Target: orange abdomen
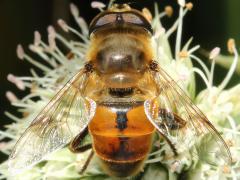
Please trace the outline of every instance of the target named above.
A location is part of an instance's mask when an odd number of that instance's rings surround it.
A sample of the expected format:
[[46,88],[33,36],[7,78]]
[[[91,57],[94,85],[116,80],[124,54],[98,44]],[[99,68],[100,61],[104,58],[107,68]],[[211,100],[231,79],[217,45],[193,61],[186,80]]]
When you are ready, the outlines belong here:
[[97,107],[95,116],[89,125],[89,130],[92,136],[93,142],[93,147],[95,151],[99,158],[103,168],[108,174],[119,177],[130,176],[134,175],[139,172],[145,159],[151,148],[152,142],[152,137],[155,130],[154,128],[147,118],[144,112],[143,102],[139,102],[137,103],[111,103],[101,104]]

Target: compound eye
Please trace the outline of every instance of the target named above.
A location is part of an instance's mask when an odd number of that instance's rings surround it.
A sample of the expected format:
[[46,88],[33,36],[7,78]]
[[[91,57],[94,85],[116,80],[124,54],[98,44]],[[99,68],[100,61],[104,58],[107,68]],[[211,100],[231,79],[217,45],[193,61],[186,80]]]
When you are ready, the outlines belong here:
[[135,12],[107,12],[101,14],[94,19],[90,25],[89,30],[89,34],[104,26],[117,25],[115,24],[121,25],[125,23],[128,24],[132,25],[141,26],[152,34],[152,28],[150,24],[142,15]]
[[126,23],[139,26],[142,27],[148,31],[152,34],[153,32],[151,25],[142,15],[132,12],[128,12],[130,13],[124,13],[122,14],[123,20]]
[[116,14],[107,14],[103,16],[98,19],[95,25],[95,26],[99,26],[97,27],[102,26],[110,23],[114,23],[116,20]]
[[123,14],[122,14],[124,21],[124,22],[132,24],[141,25],[145,24],[144,23],[142,19],[138,16],[132,13],[125,13]]

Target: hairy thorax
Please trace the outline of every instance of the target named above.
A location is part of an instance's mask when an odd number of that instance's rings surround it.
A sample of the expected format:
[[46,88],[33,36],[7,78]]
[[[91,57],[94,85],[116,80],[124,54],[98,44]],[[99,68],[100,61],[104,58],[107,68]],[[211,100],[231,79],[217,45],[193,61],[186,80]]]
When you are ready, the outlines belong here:
[[[93,40],[94,46],[95,48],[91,55],[91,57],[93,60],[96,72],[102,79],[109,88],[126,88],[135,87],[138,82],[143,76],[147,68],[147,64],[151,59],[151,54],[147,50],[149,45],[145,37],[145,41],[142,40],[140,36],[130,33],[117,32],[103,35],[96,41]],[[99,43],[102,46],[98,46]]]

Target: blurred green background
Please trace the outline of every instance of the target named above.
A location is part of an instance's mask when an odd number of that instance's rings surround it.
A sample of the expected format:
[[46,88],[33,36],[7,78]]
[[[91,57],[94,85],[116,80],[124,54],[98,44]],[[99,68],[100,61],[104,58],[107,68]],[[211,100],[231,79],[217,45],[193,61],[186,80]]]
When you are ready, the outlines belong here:
[[[18,43],[24,44],[23,45],[26,50],[29,44],[33,42],[33,31],[38,30],[47,42],[47,36],[46,29],[48,25],[53,24],[58,30],[56,22],[58,18],[62,18],[70,24],[76,26],[70,14],[69,7],[69,3],[72,2],[76,4],[80,10],[80,15],[84,17],[88,23],[99,11],[90,7],[91,1],[83,0],[23,0],[19,1],[13,0],[1,0],[0,3],[0,128],[3,128],[3,124],[9,124],[10,120],[2,113],[6,110],[14,113],[16,109],[11,107],[9,102],[5,99],[5,92],[9,90],[13,91],[19,97],[24,96],[28,91],[21,92],[12,84],[6,80],[7,74],[12,73],[19,76],[24,76],[29,74],[29,68],[32,66],[26,62],[17,59],[15,51]],[[190,37],[194,37],[193,45],[200,44],[202,48],[209,50],[217,46],[221,47],[223,53],[227,54],[226,42],[230,37],[235,39],[238,45],[240,45],[240,10],[240,0],[193,0],[194,8],[186,17],[184,22],[183,41],[186,42]],[[176,3],[177,0],[134,0],[132,5],[137,8],[148,7],[153,13],[153,3],[157,2],[163,11],[165,5],[172,5],[174,9],[174,16],[170,19],[164,18],[163,23],[166,28],[169,28],[176,18],[178,13],[178,7]],[[215,83],[220,82],[227,71],[223,68],[219,67],[217,69]],[[232,84],[240,82],[240,77],[236,75],[235,76]],[[171,43],[174,47],[174,37],[171,37]],[[198,88],[204,88],[200,85]],[[59,31],[64,34],[60,29]]]

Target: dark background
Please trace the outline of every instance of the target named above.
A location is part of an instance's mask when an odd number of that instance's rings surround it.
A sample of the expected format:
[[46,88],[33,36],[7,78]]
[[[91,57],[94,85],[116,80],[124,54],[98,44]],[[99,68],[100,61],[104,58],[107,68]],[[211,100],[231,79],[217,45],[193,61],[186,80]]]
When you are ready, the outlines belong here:
[[[19,97],[24,96],[27,92],[21,92],[12,84],[6,80],[7,73],[12,73],[19,76],[24,76],[29,74],[29,68],[32,67],[28,62],[21,61],[17,58],[15,53],[17,44],[22,43],[26,50],[28,46],[33,40],[33,33],[36,29],[42,34],[44,39],[47,40],[46,27],[51,24],[57,27],[57,19],[62,18],[71,25],[76,26],[70,14],[69,7],[69,2],[73,2],[80,8],[80,15],[84,17],[88,23],[99,11],[90,7],[91,1],[83,0],[23,0],[19,1],[9,0],[1,0],[0,3],[0,128],[3,128],[3,124],[9,124],[10,120],[2,113],[6,110],[13,112],[15,111],[5,97],[5,92],[9,90],[13,91]],[[205,49],[211,50],[213,47],[218,46],[222,48],[222,52],[226,52],[226,42],[229,37],[235,38],[238,45],[240,44],[240,23],[239,19],[240,15],[240,0],[227,0],[223,1],[215,0],[193,0],[194,7],[192,11],[188,13],[184,21],[183,41],[186,42],[192,35],[194,38],[194,45],[199,44]],[[163,10],[165,5],[172,5],[174,9],[174,15],[171,19],[165,18],[164,19],[163,23],[167,30],[174,21],[178,13],[178,7],[176,3],[177,0],[134,0],[132,6],[140,9],[146,6],[153,12],[153,2],[158,2],[160,9]],[[217,71],[218,75],[214,82],[218,82],[222,79],[226,72],[223,68],[218,68]],[[170,39],[173,46],[174,44],[174,36]],[[235,75],[235,81],[239,82],[239,77]]]

